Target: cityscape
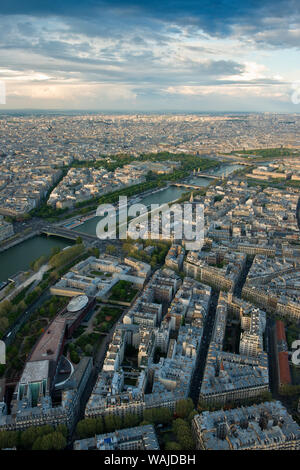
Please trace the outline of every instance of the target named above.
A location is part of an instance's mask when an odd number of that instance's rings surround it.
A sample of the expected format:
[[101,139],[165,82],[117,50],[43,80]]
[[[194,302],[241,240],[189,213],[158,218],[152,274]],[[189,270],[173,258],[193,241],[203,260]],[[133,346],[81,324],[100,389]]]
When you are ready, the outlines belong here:
[[[234,31],[243,26],[260,7],[222,14],[223,30],[218,31],[209,8],[200,14],[188,0],[189,17],[183,16],[177,1],[171,17],[166,7],[128,1],[111,6],[104,0],[102,13],[111,28],[111,37],[98,30],[92,16],[99,13],[92,1],[89,21],[81,18],[82,2],[69,15],[70,2],[62,2],[62,11],[45,1],[44,9],[29,1],[28,6],[0,7],[0,18],[7,17],[7,43],[18,50],[25,32],[32,43],[24,45],[22,67],[6,57],[8,64],[0,63],[0,79],[7,82],[6,101],[0,105],[0,451],[75,451],[103,451],[96,455],[110,456],[107,462],[135,467],[140,455],[153,455],[148,462],[167,466],[200,455],[201,451],[300,450],[300,114],[286,78],[239,71],[240,49]],[[166,48],[167,38],[199,52],[218,55],[213,49],[233,40],[232,49],[221,62],[223,86],[219,84],[207,61],[188,70],[183,58],[180,73],[169,56],[170,75],[174,67],[176,82],[168,81],[157,47]],[[287,41],[280,49],[270,31],[263,37],[252,31],[255,40],[243,39],[257,58],[268,43],[270,71],[273,65],[273,49],[294,51],[293,34],[281,37]],[[182,92],[181,86],[193,88],[192,72],[208,83],[196,86],[223,88],[220,106],[202,103],[196,91]],[[137,64],[141,47],[141,69],[149,63],[161,73],[161,86],[168,87],[168,99],[157,109],[158,82],[137,68],[137,81],[133,83],[128,63]],[[235,90],[237,74],[247,87],[263,86],[280,103],[273,108],[267,100],[258,105],[258,92]],[[117,35],[115,28],[123,13],[128,22],[128,54],[120,43],[120,55],[116,59]],[[282,5],[265,1],[265,18],[273,21],[276,34]],[[284,19],[296,28],[300,13],[287,2]],[[83,84],[104,86],[103,97],[86,89],[86,104],[78,91]],[[16,44],[11,43],[10,21],[18,17]],[[148,58],[151,36],[146,25],[153,30],[153,57]],[[71,91],[66,92],[64,71],[69,73]],[[96,82],[96,71],[112,82]],[[118,86],[119,109],[111,95]],[[240,93],[241,108],[236,108],[235,93]],[[46,29],[50,35],[48,47],[43,43]],[[106,46],[99,60],[99,40]],[[186,104],[177,99],[179,94],[188,95]],[[33,65],[28,70],[26,46]],[[145,25],[135,21],[144,12]],[[138,36],[144,26],[145,40]],[[42,94],[40,80],[46,84]],[[225,105],[232,98],[232,108]]]

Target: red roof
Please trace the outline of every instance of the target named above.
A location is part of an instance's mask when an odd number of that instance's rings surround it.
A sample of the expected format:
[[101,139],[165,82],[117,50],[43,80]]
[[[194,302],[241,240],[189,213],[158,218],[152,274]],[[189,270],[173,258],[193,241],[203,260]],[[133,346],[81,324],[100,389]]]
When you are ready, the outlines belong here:
[[277,341],[285,341],[286,343],[285,327],[283,322],[278,320],[277,322],[276,320],[276,329]]
[[284,351],[278,353],[279,368],[280,382],[282,384],[291,384],[291,380],[290,369],[288,361],[288,352]]

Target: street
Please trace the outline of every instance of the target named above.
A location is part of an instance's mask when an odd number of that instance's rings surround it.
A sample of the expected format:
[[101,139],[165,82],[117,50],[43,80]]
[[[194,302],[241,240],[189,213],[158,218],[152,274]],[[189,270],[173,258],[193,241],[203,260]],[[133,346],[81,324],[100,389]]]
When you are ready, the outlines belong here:
[[207,354],[214,326],[215,317],[217,304],[218,304],[219,292],[218,290],[212,289],[212,292],[209,309],[205,321],[204,325],[203,334],[197,358],[195,369],[191,383],[190,391],[190,395],[196,407],[198,403],[200,390],[204,372],[206,361]]

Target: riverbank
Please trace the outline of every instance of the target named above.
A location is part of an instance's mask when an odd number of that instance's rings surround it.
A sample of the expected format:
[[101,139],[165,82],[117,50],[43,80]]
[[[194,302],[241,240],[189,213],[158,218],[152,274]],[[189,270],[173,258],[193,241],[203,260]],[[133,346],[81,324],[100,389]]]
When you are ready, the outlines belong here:
[[[71,244],[65,240],[52,237],[48,237],[39,236],[40,232],[36,230],[4,246],[0,246],[0,282],[5,281],[16,272],[28,270],[31,262],[44,254],[50,254],[52,247],[65,247]],[[157,204],[172,203],[178,200],[184,194],[188,192],[186,188],[177,188],[170,185],[171,181],[166,181],[164,187],[157,187],[149,189],[142,193],[133,195],[128,197],[129,204],[140,202],[146,205]],[[78,232],[95,235],[97,223],[101,218],[96,216],[96,212],[94,208],[88,213],[74,216],[54,224],[59,226],[68,225],[68,228],[74,224],[72,228],[76,228]],[[222,173],[225,172],[226,176],[236,171],[241,166],[234,164],[219,164],[218,166],[206,172],[222,177]],[[209,180],[205,180],[204,184],[200,180],[199,189],[206,187]],[[190,174],[190,178],[194,177]],[[215,184],[216,180],[211,184]]]
[[1,244],[0,249],[0,253],[5,251],[9,249],[34,237],[39,235],[40,233],[39,231],[35,231],[28,234],[11,242],[8,241],[6,245],[5,243],[3,247]]

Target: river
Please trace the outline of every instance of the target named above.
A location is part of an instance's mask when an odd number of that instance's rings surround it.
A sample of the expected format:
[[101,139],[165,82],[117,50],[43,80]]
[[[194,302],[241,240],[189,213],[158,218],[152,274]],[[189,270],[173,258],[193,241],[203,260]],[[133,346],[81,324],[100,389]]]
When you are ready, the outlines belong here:
[[[138,202],[147,206],[153,204],[162,204],[170,202],[175,200],[181,197],[185,193],[189,191],[187,188],[182,188],[174,186],[171,186],[147,195],[138,200]],[[75,228],[76,231],[89,234],[95,234],[97,224],[101,218],[99,217],[93,217]],[[231,173],[242,167],[241,165],[235,164],[230,165],[226,164],[218,168],[209,171],[206,173],[218,176],[222,176],[223,174],[226,176]],[[212,180],[202,177],[192,176],[186,180],[191,184],[199,186],[199,188],[206,187],[210,184]]]
[[[72,242],[64,239],[40,236],[37,236],[11,248],[1,253],[0,254],[0,281],[5,281],[14,274],[20,271],[28,270],[31,262],[41,256],[50,254],[52,248],[57,246],[62,248],[72,244]],[[148,206],[148,205],[157,203],[161,204],[173,201],[177,199],[189,189],[171,186],[140,198],[139,202]],[[97,224],[101,217],[93,217],[80,225],[76,226],[75,230],[82,233],[95,234]],[[236,164],[225,164],[214,170],[210,170],[206,173],[220,176],[224,175],[226,176],[243,166]],[[208,186],[211,180],[195,176],[191,176],[188,180],[189,183],[204,187]]]
[[36,236],[17,245],[1,253],[0,254],[0,281],[6,281],[11,276],[20,271],[27,271],[31,262],[41,256],[50,254],[53,247],[63,248],[74,243],[61,238],[41,236]]

